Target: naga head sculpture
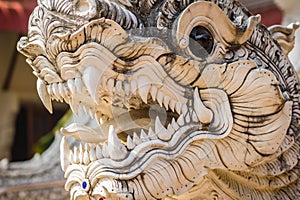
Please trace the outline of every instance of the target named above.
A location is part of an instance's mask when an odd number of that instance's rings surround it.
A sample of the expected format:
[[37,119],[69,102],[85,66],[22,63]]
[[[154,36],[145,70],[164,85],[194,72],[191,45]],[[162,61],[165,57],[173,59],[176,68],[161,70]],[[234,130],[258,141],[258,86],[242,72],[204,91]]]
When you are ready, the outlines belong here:
[[[254,16],[236,0],[161,0],[113,0],[40,0],[29,21],[28,36],[21,38],[18,44],[18,50],[25,55],[37,78],[37,88],[39,96],[47,109],[52,112],[52,100],[65,101],[76,115],[81,108],[95,121],[88,126],[77,122],[62,129],[63,138],[61,144],[61,164],[67,178],[65,187],[73,199],[257,199],[296,199],[300,197],[299,160],[299,81],[287,56],[293,46],[294,32],[298,25],[294,24],[289,27],[274,26],[268,29],[260,24],[260,15]],[[68,137],[74,137],[79,143],[69,146]]]

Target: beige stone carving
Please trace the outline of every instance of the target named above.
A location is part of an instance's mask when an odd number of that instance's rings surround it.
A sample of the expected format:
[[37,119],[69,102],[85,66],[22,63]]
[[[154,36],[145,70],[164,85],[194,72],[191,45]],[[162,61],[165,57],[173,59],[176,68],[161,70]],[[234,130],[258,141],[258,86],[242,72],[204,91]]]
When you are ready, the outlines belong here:
[[[77,121],[62,129],[63,136],[60,146],[60,159],[66,180],[65,189],[70,192],[71,199],[294,199],[300,198],[299,159],[299,81],[287,56],[293,41],[288,39],[297,27],[267,29],[261,25],[259,16],[252,16],[245,7],[233,0],[189,1],[143,1],[61,0],[41,0],[30,18],[28,35],[19,41],[18,50],[25,55],[37,78],[37,90],[42,101],[48,110],[52,113],[52,100],[66,101],[76,115],[81,108],[93,119],[88,125]],[[75,138],[79,143],[70,145],[69,138]]]
[[[283,20],[282,24],[286,26],[292,23],[300,22],[299,12],[300,6],[300,2],[296,0],[290,0],[286,1],[282,0],[275,0],[275,3],[282,9],[284,13]],[[290,53],[289,57],[299,75],[300,71],[300,31],[298,30],[294,35],[296,36],[295,41],[295,47],[291,53]]]

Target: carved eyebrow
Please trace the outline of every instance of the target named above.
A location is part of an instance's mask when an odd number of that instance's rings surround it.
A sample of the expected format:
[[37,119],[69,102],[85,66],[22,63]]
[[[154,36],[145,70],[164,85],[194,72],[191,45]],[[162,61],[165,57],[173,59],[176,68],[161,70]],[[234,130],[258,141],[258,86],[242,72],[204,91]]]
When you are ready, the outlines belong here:
[[[159,14],[159,16],[157,19],[157,27],[160,29],[167,28],[171,28],[173,23],[175,20],[187,6],[197,1],[193,0],[189,0],[179,1],[174,2],[173,0],[165,0],[161,7]],[[250,15],[249,11],[245,8],[243,10],[241,9],[237,9],[242,6],[239,2],[235,2],[234,5],[231,1],[227,1],[217,2],[212,1],[210,2],[214,3],[219,6],[228,17],[230,19],[234,22],[234,19],[241,16],[245,17],[246,20]],[[229,7],[235,7],[231,9],[223,9]]]

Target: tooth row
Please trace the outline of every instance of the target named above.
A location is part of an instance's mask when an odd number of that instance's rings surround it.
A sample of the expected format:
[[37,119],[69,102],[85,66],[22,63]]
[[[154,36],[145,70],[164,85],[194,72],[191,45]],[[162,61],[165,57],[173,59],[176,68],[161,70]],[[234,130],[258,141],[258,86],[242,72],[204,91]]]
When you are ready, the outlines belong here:
[[73,150],[69,152],[69,162],[72,164],[83,164],[88,165],[89,163],[102,158],[110,158],[114,160],[120,160],[124,159],[127,155],[128,151],[125,145],[121,142],[119,138],[118,138],[113,126],[112,125],[109,127],[108,140],[108,141],[102,144],[102,146],[94,144],[87,144],[87,143],[83,146],[80,142],[79,149],[76,145]]
[[75,146],[74,147],[72,151],[70,151],[69,156],[69,160],[71,164],[83,164],[87,165],[91,162],[95,161],[95,160],[103,158],[102,149],[99,145],[87,144],[84,145],[80,144],[79,147]]
[[76,79],[71,79],[66,82],[62,83],[54,83],[47,85],[47,91],[51,99],[62,102],[65,101],[66,103],[70,103],[70,98],[71,94],[73,94],[77,92],[81,92],[83,88],[83,83],[81,78],[79,77],[74,78]]
[[[69,146],[66,142],[62,143],[61,150],[63,156],[67,156],[69,163],[76,164],[81,164],[88,165],[89,163],[99,159],[105,158],[109,158],[116,161],[120,160],[124,160],[134,148],[143,143],[148,141],[153,140],[169,141],[177,130],[182,126],[188,123],[193,122],[197,123],[210,122],[212,117],[209,109],[205,107],[200,97],[199,92],[197,87],[194,93],[194,108],[189,108],[185,105],[181,105],[181,114],[176,122],[174,118],[173,118],[170,124],[165,128],[157,115],[155,122],[155,130],[149,129],[147,134],[144,130],[141,130],[140,134],[134,133],[132,137],[130,136],[127,137],[127,145],[124,145],[118,137],[113,125],[109,126],[108,136],[108,140],[101,145],[97,144],[86,144],[84,145],[80,144],[79,147],[75,146],[73,150],[69,150]],[[67,163],[63,161],[63,169],[67,168]],[[201,116],[204,113],[208,115]],[[195,106],[201,107],[196,109]]]
[[[142,129],[139,135],[135,132],[132,137],[128,135],[127,140],[126,146],[122,143],[114,129],[113,125],[109,126],[108,140],[101,145],[97,144],[86,144],[84,145],[80,143],[79,147],[74,146],[73,150],[69,150],[69,162],[72,164],[82,164],[87,165],[92,162],[99,159],[105,158],[109,158],[113,160],[121,160],[125,159],[128,155],[130,151],[140,144],[149,141],[158,139],[163,141],[167,141],[171,139],[174,133],[182,126],[193,119],[194,112],[188,112],[184,115],[183,113],[178,119],[176,123],[174,117],[171,122],[166,129],[157,115],[155,122],[155,129],[154,131],[150,128],[147,133]],[[195,119],[194,122],[197,122],[198,119]]]
[[181,110],[182,104],[179,102],[164,94],[156,85],[152,84],[149,78],[145,76],[141,76],[134,80],[129,81],[131,82],[126,81],[116,80],[114,78],[108,79],[104,77],[103,79],[102,86],[104,88],[112,93],[114,92],[118,94],[119,95],[129,96],[130,94],[134,95],[138,94],[141,98],[143,102],[147,104],[148,98],[150,96],[153,100],[158,102],[161,107],[163,107],[164,106],[166,110],[170,109],[174,112],[175,111],[179,114],[181,114]]
[[182,126],[187,123],[190,123],[192,119],[192,121],[197,123],[198,122],[198,118],[192,117],[196,114],[195,113],[194,111],[187,112],[187,107],[188,106],[184,105],[181,112],[185,114],[180,115],[176,122],[174,118],[172,118],[172,120],[170,124],[165,128],[158,116],[156,117],[155,122],[155,131],[153,131],[150,127],[148,133],[147,133],[142,129],[139,137],[135,131],[132,137],[129,134],[127,137],[127,148],[130,150],[134,149],[135,147],[144,142],[146,142],[152,140],[159,139],[163,141],[169,141],[172,137],[175,132]]

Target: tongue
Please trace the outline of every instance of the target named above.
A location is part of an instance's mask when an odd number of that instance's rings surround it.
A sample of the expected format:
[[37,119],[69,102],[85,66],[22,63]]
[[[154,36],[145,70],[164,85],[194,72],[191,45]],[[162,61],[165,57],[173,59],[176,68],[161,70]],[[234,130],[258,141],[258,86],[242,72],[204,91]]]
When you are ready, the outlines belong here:
[[143,129],[147,130],[151,127],[154,127],[154,121],[146,117],[142,115],[144,115],[142,110],[140,110],[139,119],[133,116],[128,113],[123,113],[112,120],[107,121],[107,122],[100,126],[92,128],[82,124],[77,123],[73,123],[66,127],[61,129],[61,133],[66,136],[71,136],[80,141],[88,143],[101,143],[107,140],[108,134],[109,125],[113,125],[117,133],[123,133],[132,134],[134,130],[139,130]]
[[159,107],[157,109],[155,106],[152,108],[148,108],[132,110],[128,112],[121,109],[114,109],[113,116],[114,118],[105,122],[104,124],[92,128],[88,126],[82,124],[76,123],[71,124],[66,127],[61,129],[61,133],[66,136],[71,136],[80,141],[90,143],[101,143],[107,140],[109,128],[112,124],[117,134],[120,134],[120,139],[126,141],[127,135],[131,135],[135,132],[139,133],[143,129],[148,131],[150,127],[154,130],[155,119],[158,115],[163,124],[168,119],[166,111]]
[[149,116],[148,111],[146,110],[134,110],[129,112],[123,113],[121,115],[115,116],[114,120],[110,122],[109,123],[113,124],[116,129],[117,133],[123,132],[134,129],[144,129],[148,130],[149,128],[154,126],[154,120],[150,119]]
[[61,133],[66,136],[72,136],[78,140],[83,142],[90,143],[99,143],[105,141],[107,138],[107,134],[103,134],[103,133],[104,132],[100,131],[100,127],[95,129],[93,129],[87,126],[77,123],[73,123],[66,127],[61,129]]

